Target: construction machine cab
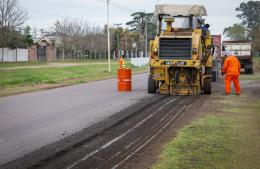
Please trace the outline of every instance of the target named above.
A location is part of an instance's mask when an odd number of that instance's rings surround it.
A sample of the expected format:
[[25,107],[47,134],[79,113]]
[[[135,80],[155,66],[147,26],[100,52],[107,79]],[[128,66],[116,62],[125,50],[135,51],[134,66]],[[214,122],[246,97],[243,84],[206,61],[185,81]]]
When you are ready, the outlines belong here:
[[184,31],[191,30],[192,28],[192,16],[175,16],[163,15],[159,15],[159,17],[158,22],[159,20],[158,33],[160,33],[162,31],[170,32],[173,31]]
[[150,54],[151,58],[150,63],[150,73],[148,81],[148,93],[155,93],[158,88],[161,94],[178,94],[191,95],[198,94],[202,91],[207,94],[211,93],[211,77],[212,59],[211,55],[212,39],[208,31],[205,37],[202,30],[203,22],[202,16],[206,16],[207,12],[203,6],[195,5],[156,5],[155,11],[155,15],[157,19],[157,36],[150,43]]

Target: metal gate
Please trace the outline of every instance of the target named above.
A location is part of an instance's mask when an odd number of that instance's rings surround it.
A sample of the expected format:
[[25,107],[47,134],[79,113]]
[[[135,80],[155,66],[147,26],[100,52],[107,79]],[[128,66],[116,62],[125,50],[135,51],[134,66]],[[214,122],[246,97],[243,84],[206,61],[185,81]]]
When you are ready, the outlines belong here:
[[46,46],[38,46],[37,49],[37,61],[46,61]]

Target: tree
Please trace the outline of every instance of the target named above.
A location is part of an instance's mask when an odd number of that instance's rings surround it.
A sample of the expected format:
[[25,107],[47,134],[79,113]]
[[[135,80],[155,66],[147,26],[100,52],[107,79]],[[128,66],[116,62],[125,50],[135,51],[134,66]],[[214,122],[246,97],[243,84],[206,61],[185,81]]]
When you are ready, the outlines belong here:
[[7,40],[6,41],[6,46],[10,48],[27,48],[27,47],[32,45],[33,44],[33,40],[31,35],[24,32],[25,33],[21,33],[21,31],[20,31],[13,30],[9,31]]
[[147,22],[148,32],[154,32],[155,30],[155,25],[153,21],[153,15],[155,14],[151,13],[140,12],[136,12],[130,15],[133,17],[133,20],[126,23],[126,24],[132,28],[131,31],[134,31],[139,33],[143,35],[144,35],[145,31],[145,26]]
[[31,30],[31,27],[28,25],[27,25],[24,31],[24,42],[26,46],[31,46],[33,43],[32,35],[30,34]]
[[14,49],[17,48],[24,48],[25,46],[25,38],[20,32],[16,31],[10,31],[8,37],[7,42],[6,40],[6,45],[10,48]]
[[246,3],[244,2],[243,1],[237,9],[236,7],[236,11],[241,12],[241,13],[236,16],[240,19],[242,19],[242,24],[246,26],[250,29],[252,30],[257,29],[260,25],[260,2],[258,1],[250,1]]
[[93,58],[101,57],[106,51],[107,50],[106,45],[106,32],[99,26],[91,26],[87,21],[82,19],[78,20],[74,19],[72,20],[65,18],[64,20],[60,22],[58,21],[56,24],[56,30],[61,42],[60,46],[62,50],[62,58],[65,59],[75,59],[84,57]]
[[260,23],[260,2],[258,1],[250,1],[246,3],[245,2],[241,3],[239,7],[235,10],[241,13],[237,15],[238,18],[242,20],[242,24],[248,27],[249,31],[249,36],[252,40],[254,44],[254,47],[255,51],[260,51],[260,39],[258,38],[260,33],[259,31]]
[[18,7],[18,3],[17,0],[1,0],[0,3],[0,46],[5,47],[6,47],[9,34],[11,32],[15,31],[16,28],[24,24],[24,23],[27,19],[27,12]]
[[[130,31],[136,32],[139,33],[144,39],[145,33],[146,25],[147,27],[147,34],[149,38],[156,30],[156,24],[154,22],[153,18],[154,14],[153,13],[137,12],[136,12],[131,15],[133,18],[133,20],[126,23],[127,25],[131,27]],[[138,37],[138,47],[140,44],[140,37]],[[145,45],[145,40],[143,46],[144,47]]]
[[229,40],[243,40],[247,39],[247,31],[245,27],[243,25],[239,24],[233,24],[235,25],[225,28],[223,34],[227,37],[231,39]]

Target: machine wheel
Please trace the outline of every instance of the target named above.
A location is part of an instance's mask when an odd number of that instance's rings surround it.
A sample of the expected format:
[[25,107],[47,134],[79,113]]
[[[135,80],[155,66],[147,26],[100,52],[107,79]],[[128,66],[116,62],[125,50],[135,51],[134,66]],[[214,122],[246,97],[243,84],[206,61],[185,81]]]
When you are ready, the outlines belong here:
[[253,74],[253,67],[252,63],[249,63],[245,65],[245,74]]
[[203,88],[204,90],[204,94],[211,94],[211,83],[212,79],[210,78],[205,78],[204,80],[204,84]]
[[149,75],[148,82],[148,93],[156,93],[156,83],[154,79],[150,76]]
[[253,74],[253,67],[252,67],[248,69],[248,73],[251,74]]
[[219,72],[213,71],[212,72],[212,82],[216,82],[217,80],[217,73]]

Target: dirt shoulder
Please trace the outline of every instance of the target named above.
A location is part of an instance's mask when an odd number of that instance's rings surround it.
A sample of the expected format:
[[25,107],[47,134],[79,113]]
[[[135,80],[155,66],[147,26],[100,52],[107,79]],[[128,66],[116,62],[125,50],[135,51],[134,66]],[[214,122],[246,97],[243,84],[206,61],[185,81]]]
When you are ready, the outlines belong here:
[[206,100],[210,97],[206,95],[202,95],[189,106],[188,107],[185,112],[181,112],[183,113],[163,132],[157,137],[146,147],[140,152],[136,154],[134,158],[130,160],[125,168],[130,169],[144,169],[149,168],[157,162],[159,161],[160,157],[160,155],[165,145],[170,141],[177,136],[179,130],[189,124],[195,119],[205,114],[205,112],[199,111],[204,104],[205,100]]
[[126,168],[135,168],[139,169],[148,168],[160,169],[169,168],[239,168],[250,168],[255,169],[260,167],[259,159],[260,153],[260,82],[257,78],[260,73],[258,69],[254,75],[242,75],[241,86],[242,93],[239,97],[233,94],[229,96],[224,96],[224,88],[223,79],[219,79],[213,86],[213,94],[209,96],[202,95],[190,105],[190,108],[181,115],[175,123],[170,126],[167,130],[156,139],[133,159],[131,160]]

